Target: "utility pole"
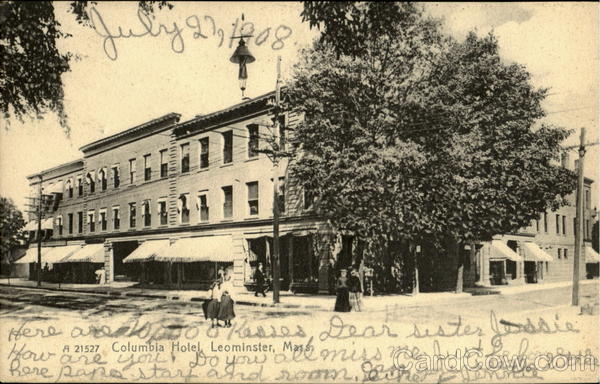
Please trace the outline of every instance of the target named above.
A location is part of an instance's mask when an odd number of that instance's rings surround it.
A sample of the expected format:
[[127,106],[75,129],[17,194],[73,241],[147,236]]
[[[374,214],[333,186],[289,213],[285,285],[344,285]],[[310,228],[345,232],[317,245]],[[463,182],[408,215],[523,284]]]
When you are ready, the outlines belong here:
[[573,277],[572,300],[572,306],[579,306],[579,292],[580,266],[582,254],[583,242],[584,212],[584,158],[586,150],[585,149],[585,128],[582,128],[580,136],[579,157],[577,173],[578,171],[578,178],[576,198],[576,217],[575,240],[575,249],[574,256]]
[[[279,151],[278,144],[275,139],[274,145],[273,160],[273,184],[274,188],[273,193],[273,303],[280,303],[280,258],[279,235],[279,165]],[[274,135],[276,138],[280,130],[279,123],[280,105],[280,92],[281,70],[281,56],[277,56],[277,75],[275,97],[274,120]]]
[[41,261],[42,263],[41,256],[41,245],[42,241],[41,237],[41,230],[42,224],[41,226],[42,214],[42,203],[43,191],[42,184],[43,178],[40,174],[38,201],[37,208],[37,217],[38,221],[37,230],[38,235],[37,238],[38,253],[37,258],[37,286],[41,288],[41,272],[42,268]]

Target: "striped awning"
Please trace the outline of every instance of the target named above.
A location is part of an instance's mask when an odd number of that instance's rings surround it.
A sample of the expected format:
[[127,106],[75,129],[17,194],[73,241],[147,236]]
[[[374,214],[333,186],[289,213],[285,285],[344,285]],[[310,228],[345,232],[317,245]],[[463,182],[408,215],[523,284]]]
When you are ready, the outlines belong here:
[[38,227],[38,221],[34,220],[29,222],[24,226],[23,231],[37,231]]
[[[23,257],[14,262],[18,264],[35,263],[37,262],[38,252],[38,248],[35,246],[28,249]],[[42,247],[41,250],[42,262],[44,262],[44,256],[53,248],[47,247]]]
[[70,257],[64,261],[68,263],[77,262],[103,263],[104,263],[105,255],[104,244],[88,244],[70,256]]
[[588,263],[596,263],[600,262],[600,255],[590,246],[588,245],[584,247],[585,257],[585,262]]
[[54,227],[54,220],[53,216],[42,221],[42,226],[41,224],[42,230],[52,230]]
[[51,264],[62,263],[73,254],[82,249],[81,245],[71,245],[65,246],[52,247],[48,253],[42,257],[42,263],[47,263]]
[[203,237],[186,238],[178,240],[155,257],[155,261],[186,262],[233,262],[233,252],[231,236],[207,236]]
[[523,242],[522,245],[524,250],[525,260],[528,261],[541,261],[550,262],[554,260],[553,257],[546,252],[541,249],[538,245],[532,242]]
[[490,259],[508,259],[516,262],[523,261],[522,257],[515,252],[506,244],[500,240],[492,240],[491,245],[491,254]]
[[142,262],[149,261],[153,260],[156,256],[160,254],[169,247],[170,240],[149,240],[144,242],[129,255],[125,258],[123,260],[124,263],[137,262]]

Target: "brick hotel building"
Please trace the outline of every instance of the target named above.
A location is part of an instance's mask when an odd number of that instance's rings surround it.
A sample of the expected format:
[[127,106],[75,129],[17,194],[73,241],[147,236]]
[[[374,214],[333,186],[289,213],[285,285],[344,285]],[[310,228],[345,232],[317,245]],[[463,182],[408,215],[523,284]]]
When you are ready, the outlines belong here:
[[[232,270],[235,286],[250,285],[256,264],[261,261],[270,274],[272,238],[273,174],[271,159],[255,149],[264,146],[263,137],[274,137],[285,145],[286,127],[293,127],[300,117],[290,112],[282,116],[280,132],[273,132],[269,100],[273,98],[272,92],[216,112],[181,122],[179,114],[171,113],[83,146],[82,158],[29,176],[32,197],[43,196],[45,215],[40,233],[33,214],[25,228],[29,233],[30,246],[26,254],[16,263],[29,264],[30,278],[35,278],[38,236],[42,236],[42,266],[60,276],[61,281],[94,282],[94,271],[104,267],[104,282],[130,280],[168,287],[205,288],[220,268]],[[478,245],[474,256],[468,256],[464,274],[466,285],[517,284],[570,279],[572,272],[572,259],[574,252],[574,205],[541,215],[540,219],[518,233],[499,236],[494,241]],[[301,190],[288,170],[289,160],[283,160],[279,166],[281,225],[280,223],[282,289],[327,293],[334,275],[329,266],[343,267],[361,262],[357,241],[352,236],[329,233],[325,222],[314,215],[310,195]],[[585,229],[587,268],[597,268],[598,258],[589,245],[594,210],[591,205],[591,180],[586,179],[586,225]],[[447,258],[436,266],[441,280],[455,278],[456,262]],[[333,240],[324,244],[322,234]]]

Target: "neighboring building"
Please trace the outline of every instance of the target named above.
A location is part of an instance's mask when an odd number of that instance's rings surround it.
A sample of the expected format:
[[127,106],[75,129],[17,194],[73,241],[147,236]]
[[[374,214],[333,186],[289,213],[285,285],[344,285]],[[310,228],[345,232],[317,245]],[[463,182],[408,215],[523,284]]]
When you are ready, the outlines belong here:
[[[299,117],[291,112],[282,117],[280,132],[272,132],[271,100],[273,92],[216,112],[181,122],[180,115],[172,113],[83,146],[83,158],[30,176],[31,197],[38,196],[41,181],[45,213],[41,234],[32,215],[27,226],[31,246],[19,263],[30,263],[30,275],[34,277],[38,235],[42,237],[42,264],[48,277],[59,281],[94,282],[97,270],[102,281],[134,280],[161,286],[206,287],[220,268],[231,270],[236,286],[251,285],[254,270],[260,261],[270,276],[271,270],[273,183],[272,162],[266,155],[255,149],[266,147],[264,138],[274,138],[283,144],[286,128],[294,127]],[[361,243],[349,235],[335,235],[312,213],[312,198],[298,187],[294,177],[287,172],[289,160],[283,159],[279,165],[280,194],[281,277],[283,289],[329,292],[334,277],[331,266],[338,268],[361,264]],[[569,280],[573,251],[573,228],[574,207],[569,206],[548,214],[547,231],[542,220],[517,234],[500,237],[497,241],[481,246],[475,258],[466,257],[465,282],[469,285],[502,282],[502,277],[511,282],[525,282],[524,276],[531,273],[530,257],[538,269],[538,280]],[[454,277],[440,262],[441,276]],[[586,206],[586,220],[591,221],[591,207]],[[558,233],[555,232],[555,215],[559,215]],[[543,255],[548,261],[537,265]],[[592,180],[585,180],[588,188]]]

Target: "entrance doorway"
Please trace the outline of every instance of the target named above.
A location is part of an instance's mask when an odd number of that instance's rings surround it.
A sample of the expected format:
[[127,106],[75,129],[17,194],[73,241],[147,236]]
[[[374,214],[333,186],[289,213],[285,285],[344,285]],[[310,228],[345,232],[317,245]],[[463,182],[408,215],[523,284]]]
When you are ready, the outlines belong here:
[[113,253],[112,258],[114,275],[113,280],[116,281],[133,281],[140,277],[141,269],[138,263],[123,263],[123,259],[132,253],[138,246],[138,241],[126,241],[124,242],[117,242],[113,243]]

